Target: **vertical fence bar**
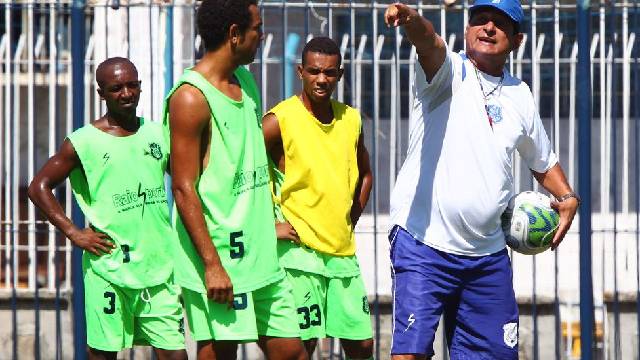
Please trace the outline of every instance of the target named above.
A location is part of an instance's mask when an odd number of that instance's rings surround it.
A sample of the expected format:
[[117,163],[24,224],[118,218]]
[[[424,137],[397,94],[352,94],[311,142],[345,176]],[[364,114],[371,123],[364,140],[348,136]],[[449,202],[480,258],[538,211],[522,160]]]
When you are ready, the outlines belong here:
[[11,248],[10,244],[11,234],[11,218],[10,213],[11,209],[10,204],[11,190],[11,166],[12,162],[11,141],[11,120],[12,90],[11,86],[12,82],[11,51],[11,41],[12,37],[11,26],[11,4],[6,2],[4,7],[5,23],[5,33],[4,38],[6,39],[4,55],[4,66],[5,70],[4,77],[4,117],[3,121],[4,127],[4,162],[3,166],[4,170],[4,212],[3,227],[5,243],[5,250],[4,254],[5,264],[4,270],[5,278],[5,288],[10,288],[11,280],[10,276],[11,272],[10,263],[11,265],[10,254]]
[[[84,124],[84,79],[85,21],[85,0],[73,0],[71,11],[71,53],[72,90],[73,94],[72,99],[72,107],[73,125],[74,129],[81,128]],[[84,309],[84,289],[82,269],[82,250],[77,247],[73,247],[72,263],[73,298],[74,340],[74,358],[80,360],[86,359],[86,325]],[[75,202],[72,211],[72,219],[76,225],[84,227],[84,218],[77,204]]]
[[[560,102],[560,52],[563,36],[560,32],[559,0],[555,0],[553,9],[554,31],[554,112],[554,148],[559,157],[560,155]],[[560,360],[561,354],[561,331],[560,308],[559,297],[558,293],[559,289],[559,248],[553,253],[554,259],[554,350],[556,359]]]
[[579,132],[578,143],[579,141],[578,164],[579,168],[578,189],[583,202],[579,210],[580,244],[579,256],[580,272],[580,296],[581,352],[582,360],[591,360],[593,355],[594,309],[593,302],[591,236],[591,158],[590,154],[591,148],[591,102],[589,49],[590,27],[590,0],[578,0],[577,5],[577,19],[578,57],[578,76],[577,81],[579,96],[581,100],[578,104]]
[[622,9],[622,49],[623,53],[622,58],[622,124],[623,128],[622,135],[622,187],[621,191],[622,197],[621,201],[622,205],[621,211],[625,214],[629,212],[629,131],[629,127],[630,75],[629,48],[628,50],[629,42],[633,47],[633,41],[629,38],[628,29],[628,8],[625,4]]
[[[85,99],[91,99],[92,97],[91,91],[92,87],[91,81],[92,75],[92,59],[94,56],[94,36],[90,34],[86,49],[83,66],[84,70],[83,79],[84,83],[83,90],[85,95]],[[98,119],[100,116],[100,97],[93,95],[94,102],[93,107],[93,117],[91,114],[91,106],[85,106],[83,110],[84,117],[85,121],[90,121],[91,118]]]
[[282,27],[281,25],[282,32],[282,53],[281,51],[282,59],[282,77],[281,99],[285,99],[287,97],[286,90],[287,79],[286,68],[286,64],[287,58],[286,47],[288,35],[287,33],[288,27],[287,10],[286,1],[284,0],[282,2]]
[[[27,178],[32,180],[34,173],[34,143],[35,139],[34,126],[34,84],[35,80],[34,71],[34,3],[27,4],[27,65],[27,110],[26,108],[27,119]],[[28,201],[27,208],[27,223],[26,225],[28,245],[28,290],[34,290],[36,286],[35,282],[36,272],[34,261],[36,257],[35,230],[34,224],[35,220],[35,211],[32,203]]]
[[[55,2],[49,5],[49,59],[48,63],[49,67],[48,91],[49,89],[48,108],[48,125],[49,129],[48,146],[48,156],[50,157],[55,153],[56,147],[56,111],[57,107],[56,105],[57,97],[56,93],[57,81],[57,48],[56,37],[57,33],[56,28],[57,23],[56,18],[57,15]],[[47,288],[54,291],[55,283],[55,278],[57,274],[54,270],[54,261],[56,249],[56,238],[55,229],[51,223],[47,224],[48,236],[48,267]]]
[[[55,153],[57,142],[56,140],[57,136],[57,73],[58,62],[57,41],[57,4],[51,3],[49,7],[49,82],[49,129],[48,152],[49,158]],[[47,224],[48,236],[48,290],[55,290],[54,310],[55,308],[55,359],[60,360],[62,357],[62,339],[60,295],[59,258],[59,252],[55,227],[50,223]],[[58,190],[55,194],[59,194]]]
[[[521,44],[517,51],[516,60],[516,77],[522,80],[522,75],[523,59],[528,36],[527,34],[523,34],[523,39]],[[521,171],[520,166],[521,160],[519,156],[516,156],[514,160],[514,177],[515,189],[516,193],[521,191]]]
[[[4,59],[5,53],[7,49],[8,40],[6,34],[3,33],[0,39],[0,63],[2,63],[1,69],[5,66]],[[0,114],[4,114],[4,100],[5,96],[4,87],[0,85]],[[0,120],[0,139],[4,140],[5,128],[4,118]],[[5,154],[4,143],[0,144],[0,159],[4,159]],[[0,176],[0,189],[3,189],[5,186],[3,172]],[[0,221],[0,231],[4,236],[4,223],[5,219],[3,217]],[[6,78],[4,71],[3,70],[1,78],[4,84],[11,82]],[[6,237],[0,236],[0,250],[6,245],[3,242]],[[0,268],[1,266],[5,259],[0,259]],[[0,258],[4,254],[0,251]],[[1,278],[0,282],[2,282]]]
[[[372,147],[374,155],[373,158],[373,168],[372,170],[374,178],[379,178],[378,149],[378,139],[380,115],[380,72],[379,65],[382,48],[384,44],[384,35],[378,35],[378,16],[377,1],[373,1],[372,16],[373,33],[372,36],[374,50],[373,61],[373,95],[374,99],[373,110],[373,130]],[[374,181],[372,202],[374,237],[374,295],[373,312],[375,316],[375,358],[380,358],[380,313],[378,283],[378,248],[377,244],[378,232],[378,193],[379,187],[377,181]]]
[[173,4],[169,4],[164,7],[166,24],[165,29],[164,56],[164,90],[163,94],[166,95],[172,88],[174,80],[174,43],[173,39],[174,33],[174,13]]
[[[11,303],[12,313],[11,317],[12,329],[12,353],[13,359],[17,359],[17,334],[16,287],[15,274],[17,270],[14,263],[15,234],[13,230],[14,224],[14,216],[12,213],[12,189],[15,185],[12,173],[13,166],[12,161],[16,155],[12,150],[15,149],[12,140],[16,141],[16,138],[11,136],[12,130],[12,92],[11,85],[14,75],[12,71],[11,56],[12,33],[11,29],[12,25],[12,3],[5,3],[5,33],[7,37],[7,48],[5,54],[6,81],[5,88],[6,97],[5,100],[5,150],[6,157],[5,168],[6,179],[5,184],[5,247],[5,253],[6,287],[11,289]],[[20,46],[19,41],[15,51],[18,51]],[[20,93],[14,93],[17,98]]]
[[568,147],[569,155],[569,170],[568,168],[569,183],[573,186],[575,186],[575,143],[576,111],[575,107],[576,97],[576,70],[578,46],[577,41],[574,41],[571,52],[570,59],[569,91],[569,149]]
[[605,22],[605,7],[604,2],[601,2],[599,10],[599,40],[600,54],[599,58],[600,88],[600,175],[600,212],[604,214],[609,213],[609,199],[608,195],[609,180],[605,168],[605,164],[607,156],[606,148],[606,141],[603,140],[607,138],[606,117],[606,68],[606,48],[605,37],[606,33]]
[[[34,89],[35,81],[34,56],[35,44],[34,3],[27,4],[28,39],[27,54],[27,69],[28,73],[27,82],[27,137],[27,178],[29,182],[34,177],[35,159],[35,93]],[[40,309],[39,286],[37,279],[37,272],[38,262],[37,251],[35,217],[35,208],[32,202],[27,201],[27,230],[29,267],[28,278],[28,288],[34,291],[34,359],[40,360]]]
[[401,113],[401,86],[400,82],[401,72],[401,64],[400,49],[402,41],[402,36],[399,27],[394,28],[394,50],[392,75],[393,75],[391,84],[392,88],[392,106],[393,111],[390,119],[391,123],[390,127],[389,142],[389,194],[392,191],[395,183],[398,157],[398,140],[400,131]]
[[[148,28],[149,32],[149,69],[150,83],[151,89],[149,98],[150,100],[150,106],[149,117],[154,120],[155,110],[155,104],[154,100],[155,94],[154,88],[155,86],[154,79],[154,75],[155,60],[154,53],[155,47],[153,42],[154,40],[152,23],[154,18],[153,13],[153,4],[152,0],[149,0],[148,7],[148,20],[149,24]],[[129,27],[126,28],[127,34],[130,30]]]
[[350,30],[349,40],[350,38],[350,60],[349,58],[350,66],[350,87],[351,89],[350,94],[351,104],[357,108],[358,110],[362,112],[362,110],[356,102],[355,91],[356,90],[354,87],[356,83],[356,67],[355,63],[356,55],[356,43],[355,26],[355,11],[353,1],[355,0],[350,0],[349,5],[350,27],[349,32]]
[[618,288],[618,238],[617,234],[618,216],[618,198],[617,194],[618,184],[617,178],[618,168],[617,150],[618,128],[618,113],[617,109],[618,101],[616,86],[618,82],[617,73],[616,55],[618,34],[616,32],[617,16],[616,5],[615,1],[612,1],[609,20],[610,34],[614,35],[610,45],[610,73],[608,81],[610,88],[608,98],[610,102],[609,110],[610,136],[609,160],[611,165],[606,175],[612,177],[611,186],[608,190],[612,200],[613,252],[613,308],[614,328],[613,359],[618,360],[620,355],[620,312]]
[[12,177],[12,195],[11,199],[12,205],[11,219],[12,241],[12,273],[13,277],[12,288],[12,307],[13,311],[12,318],[14,325],[13,342],[14,358],[17,358],[17,345],[19,329],[17,319],[17,289],[20,285],[19,280],[19,255],[20,209],[19,196],[21,155],[20,151],[21,109],[21,65],[26,39],[26,35],[22,32],[19,38],[14,56],[14,67],[13,78],[14,84],[13,125],[12,134],[13,138],[12,145],[13,156]]
[[[533,95],[536,107],[540,107],[540,76],[539,61],[544,42],[544,32],[538,38],[537,25],[537,21],[536,0],[531,1],[531,78]],[[532,285],[531,308],[533,340],[532,344],[533,360],[539,360],[538,324],[537,289],[537,256],[532,256]],[[533,185],[533,189],[537,191],[537,182],[533,182],[532,177],[527,175],[528,183]]]
[[[65,76],[67,85],[66,90],[66,100],[65,104],[66,108],[65,130],[67,135],[73,131],[73,120],[74,116],[73,111],[73,80],[72,59],[73,55],[67,54],[66,59],[66,71]],[[63,244],[65,255],[65,291],[72,291],[72,252],[73,248],[70,242],[65,237]],[[65,182],[65,214],[72,214],[73,204],[71,186],[68,178]],[[67,32],[67,41],[70,45],[72,43],[73,29],[72,25],[73,21],[71,17],[69,17],[66,22],[67,28],[71,30]]]
[[268,34],[265,41],[261,56],[261,88],[262,92],[261,94],[263,98],[262,105],[262,111],[264,114],[267,110],[267,103],[266,98],[267,90],[268,74],[267,63],[270,51],[273,38],[273,34]]
[[[346,50],[350,40],[348,34],[344,32],[340,45],[340,53],[343,60],[343,64],[342,66],[344,70],[346,67]],[[346,80],[344,75],[340,80],[337,86],[337,99],[341,102],[345,103],[344,96],[345,84]]]
[[[640,63],[636,54],[634,58],[635,63],[634,66],[634,102],[635,144],[634,148],[635,158],[635,188],[636,193],[635,212],[636,216],[635,221],[636,269],[636,354],[640,357],[640,103],[638,100],[638,96],[640,89]],[[637,31],[639,23],[639,4],[635,1],[633,21],[634,24],[633,28]]]

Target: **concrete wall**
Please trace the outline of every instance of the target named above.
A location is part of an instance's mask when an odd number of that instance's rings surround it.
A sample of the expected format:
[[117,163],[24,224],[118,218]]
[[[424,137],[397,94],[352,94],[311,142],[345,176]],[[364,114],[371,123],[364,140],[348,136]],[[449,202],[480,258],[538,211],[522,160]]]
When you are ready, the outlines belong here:
[[[638,359],[637,318],[635,299],[623,298],[619,304],[619,334],[620,343],[617,359]],[[34,359],[35,326],[34,321],[34,301],[30,295],[21,295],[17,300],[18,359]],[[53,294],[43,293],[40,306],[40,354],[42,360],[55,359],[56,343],[56,314]],[[538,343],[538,359],[555,359],[555,315],[553,303],[543,303],[536,306]],[[0,360],[12,358],[13,335],[11,298],[9,293],[0,293]],[[530,303],[520,303],[520,360],[534,360],[533,321],[533,308]],[[71,308],[68,294],[63,294],[60,304],[61,350],[62,359],[73,359],[73,322]],[[613,311],[613,303],[607,303],[607,307],[595,310],[607,309],[606,321],[603,325],[604,336],[600,340],[607,338],[607,342],[597,341],[594,345],[596,352],[595,359],[614,359],[614,341],[615,317]],[[382,297],[380,307],[380,359],[388,359],[391,335],[391,308],[388,297]],[[137,347],[132,351],[124,351],[119,354],[118,359],[152,359],[152,350],[147,347]],[[243,348],[239,348],[239,359],[264,359],[256,344],[248,344]],[[441,331],[438,331],[434,347],[436,354],[433,360],[446,360]],[[320,345],[313,359],[328,359],[331,348],[330,339]],[[561,332],[560,339],[561,359],[572,360],[580,358],[572,356],[572,349],[566,346],[566,341]],[[187,334],[187,350],[190,358],[196,359],[196,347]],[[334,342],[333,347],[334,359],[338,359],[338,343]],[[371,319],[375,328],[375,318]],[[574,347],[579,347],[579,343],[574,343]],[[371,304],[372,312],[375,307]]]

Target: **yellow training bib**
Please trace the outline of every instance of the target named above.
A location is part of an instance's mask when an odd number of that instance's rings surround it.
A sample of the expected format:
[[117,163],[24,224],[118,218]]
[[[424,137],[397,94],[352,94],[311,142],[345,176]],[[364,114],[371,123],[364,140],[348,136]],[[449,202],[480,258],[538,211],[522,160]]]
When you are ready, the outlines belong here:
[[350,212],[359,176],[357,161],[357,145],[361,130],[361,119],[358,111],[344,104],[331,100],[335,119],[330,124],[323,124],[310,113],[298,97],[293,96],[274,107],[271,111],[278,119],[284,151],[285,163],[284,179],[276,177],[273,181],[282,181],[275,186],[280,188],[280,194],[274,194],[274,204],[279,206],[286,220],[294,227],[304,244],[318,251],[329,254],[344,256],[349,256],[355,254],[355,246],[353,226],[350,217]]

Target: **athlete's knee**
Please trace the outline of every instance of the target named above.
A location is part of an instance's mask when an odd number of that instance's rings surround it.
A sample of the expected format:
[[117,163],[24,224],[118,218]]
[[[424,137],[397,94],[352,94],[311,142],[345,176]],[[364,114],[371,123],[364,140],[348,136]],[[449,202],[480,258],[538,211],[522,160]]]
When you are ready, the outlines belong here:
[[341,339],[341,343],[346,355],[350,359],[368,359],[372,358],[373,354],[373,346],[374,342],[373,339],[357,340],[351,340]]
[[89,347],[88,350],[88,355],[89,360],[115,360],[117,356],[117,352],[105,351]]
[[237,342],[229,341],[220,341],[207,340],[203,341],[197,341],[197,360],[214,360],[218,359],[231,360],[235,360],[237,357]]
[[168,350],[156,348],[154,348],[156,354],[158,358],[158,360],[187,360],[188,356],[186,350],[183,349],[179,350]]
[[300,338],[284,338],[260,336],[258,343],[259,346],[263,351],[268,359],[273,360],[308,360],[309,357]]
[[311,355],[307,353],[306,342],[303,346],[302,340],[294,344],[288,346],[282,359],[289,360],[308,360]]
[[411,354],[401,354],[397,355],[392,355],[391,359],[394,360],[431,360],[432,358],[433,357],[428,357],[425,355]]
[[311,357],[315,351],[317,345],[318,339],[316,338],[312,339],[305,340],[303,341],[304,345],[304,347],[309,357]]

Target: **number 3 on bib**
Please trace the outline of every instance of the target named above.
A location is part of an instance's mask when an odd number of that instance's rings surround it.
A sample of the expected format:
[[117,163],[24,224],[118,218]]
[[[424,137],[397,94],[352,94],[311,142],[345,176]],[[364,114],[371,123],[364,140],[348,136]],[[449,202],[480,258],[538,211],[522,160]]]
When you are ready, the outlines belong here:
[[240,231],[230,233],[230,258],[235,259],[241,259],[244,255],[244,243],[238,239],[243,236],[243,232]]

